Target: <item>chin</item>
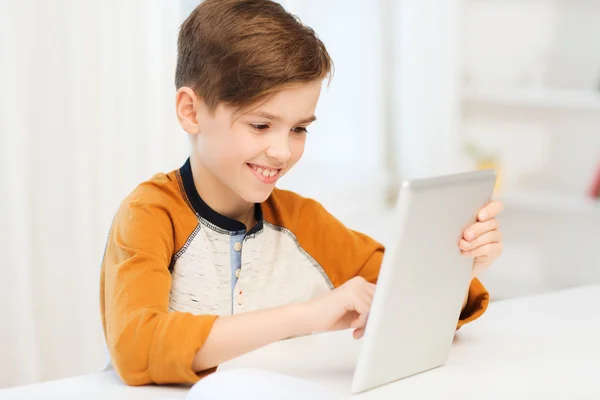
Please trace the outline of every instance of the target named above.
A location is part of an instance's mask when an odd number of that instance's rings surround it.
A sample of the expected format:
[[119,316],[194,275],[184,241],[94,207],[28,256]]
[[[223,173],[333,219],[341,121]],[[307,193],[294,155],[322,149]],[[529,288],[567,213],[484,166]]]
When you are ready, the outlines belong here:
[[249,203],[261,203],[267,200],[271,194],[273,190],[273,188],[270,189],[272,190],[260,190],[246,191],[243,196],[241,196],[243,199]]

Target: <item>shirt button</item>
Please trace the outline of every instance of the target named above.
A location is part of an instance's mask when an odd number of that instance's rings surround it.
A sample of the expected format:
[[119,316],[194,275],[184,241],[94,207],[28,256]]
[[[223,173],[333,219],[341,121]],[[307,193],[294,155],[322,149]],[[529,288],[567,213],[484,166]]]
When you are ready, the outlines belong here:
[[238,294],[237,297],[237,303],[240,305],[242,305],[243,301],[243,296],[242,294]]
[[234,245],[234,250],[238,252],[241,251],[242,247],[242,243],[240,242],[236,242]]
[[235,274],[236,278],[238,278],[239,279],[241,271],[241,268],[239,268],[235,270]]

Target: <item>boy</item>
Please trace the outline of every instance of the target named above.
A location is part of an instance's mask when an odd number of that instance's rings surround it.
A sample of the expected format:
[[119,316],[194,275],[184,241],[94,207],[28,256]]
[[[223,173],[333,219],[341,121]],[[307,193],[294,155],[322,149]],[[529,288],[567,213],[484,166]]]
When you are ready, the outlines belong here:
[[[331,74],[332,62],[321,40],[277,3],[266,0],[207,0],[197,7],[182,25],[178,43],[176,113],[181,126],[190,135],[191,155],[180,170],[158,175],[138,186],[121,204],[110,231],[101,271],[101,310],[105,336],[113,364],[122,380],[129,385],[193,383],[225,361],[277,340],[314,332],[353,328],[356,339],[362,336],[384,251],[383,246],[363,234],[347,229],[316,202],[290,192],[276,189],[275,184],[302,156],[308,126],[313,120],[323,80]],[[487,308],[488,294],[475,276],[501,254],[501,240],[495,217],[502,206],[494,201],[480,213],[480,221],[466,230],[460,245],[465,255],[475,258],[473,279],[458,327],[479,317]]]

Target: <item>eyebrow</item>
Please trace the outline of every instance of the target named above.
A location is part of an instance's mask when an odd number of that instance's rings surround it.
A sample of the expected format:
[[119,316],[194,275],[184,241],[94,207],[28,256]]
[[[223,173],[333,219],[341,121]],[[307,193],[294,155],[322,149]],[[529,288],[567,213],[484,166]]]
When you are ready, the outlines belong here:
[[[281,122],[282,118],[278,116],[266,112],[262,112],[258,111],[260,112],[254,112],[250,114],[256,116],[257,116],[272,120],[272,121]],[[314,115],[309,117],[301,119],[301,120],[296,123],[298,124],[310,123],[317,120],[316,115],[315,117]]]

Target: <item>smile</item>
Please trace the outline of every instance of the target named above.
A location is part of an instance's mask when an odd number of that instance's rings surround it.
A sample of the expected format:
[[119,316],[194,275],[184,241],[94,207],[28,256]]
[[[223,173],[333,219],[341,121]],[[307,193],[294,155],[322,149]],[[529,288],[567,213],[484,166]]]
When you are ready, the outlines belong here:
[[261,166],[255,164],[247,163],[248,166],[257,178],[263,183],[271,184],[275,182],[279,176],[281,169],[272,168]]

